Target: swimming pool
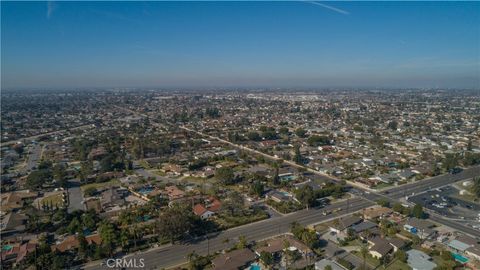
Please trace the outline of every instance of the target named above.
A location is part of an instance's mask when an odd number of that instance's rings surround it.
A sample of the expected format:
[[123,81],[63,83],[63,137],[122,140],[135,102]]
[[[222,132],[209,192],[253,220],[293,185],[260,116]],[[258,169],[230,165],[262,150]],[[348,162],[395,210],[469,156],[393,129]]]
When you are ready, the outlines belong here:
[[261,268],[259,264],[252,264],[249,269],[252,270],[261,270]]
[[147,195],[154,190],[153,189],[152,187],[143,187],[145,188],[141,188],[141,189],[137,191],[143,195]]
[[286,175],[288,176],[283,176],[279,177],[280,179],[280,181],[285,181],[283,182],[295,180],[297,178],[293,175]]
[[468,262],[468,258],[464,257],[461,255],[456,253],[452,253],[453,256],[455,260],[461,263],[466,263]]

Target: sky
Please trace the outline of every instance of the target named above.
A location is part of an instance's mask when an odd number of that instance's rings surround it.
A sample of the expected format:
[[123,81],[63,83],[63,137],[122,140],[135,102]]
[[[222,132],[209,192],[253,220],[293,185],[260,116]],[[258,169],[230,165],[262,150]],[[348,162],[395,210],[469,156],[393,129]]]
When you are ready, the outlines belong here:
[[1,1],[1,89],[44,88],[127,87],[272,87],[327,88],[331,87],[448,88],[469,88],[480,89],[480,2],[310,2],[304,1],[284,2],[9,2]]

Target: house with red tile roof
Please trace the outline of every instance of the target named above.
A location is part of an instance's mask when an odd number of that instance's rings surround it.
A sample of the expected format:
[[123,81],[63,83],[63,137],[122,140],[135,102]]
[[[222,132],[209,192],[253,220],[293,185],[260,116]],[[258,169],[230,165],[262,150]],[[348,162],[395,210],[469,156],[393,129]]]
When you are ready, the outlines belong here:
[[176,186],[172,185],[174,186],[169,186],[165,187],[165,189],[169,198],[171,201],[174,200],[182,198],[185,196],[185,192],[181,190]]
[[204,219],[210,218],[212,216],[221,209],[221,202],[217,199],[213,197],[210,197],[204,201],[204,205],[199,203],[194,206],[193,209],[194,214]]

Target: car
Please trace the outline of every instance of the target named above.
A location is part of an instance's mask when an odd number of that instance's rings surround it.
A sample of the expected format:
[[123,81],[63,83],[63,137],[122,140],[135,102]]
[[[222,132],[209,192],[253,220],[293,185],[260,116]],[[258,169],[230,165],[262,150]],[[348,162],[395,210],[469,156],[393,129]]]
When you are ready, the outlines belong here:
[[453,174],[457,174],[463,171],[463,169],[458,167],[456,167],[451,169],[450,168],[449,173]]

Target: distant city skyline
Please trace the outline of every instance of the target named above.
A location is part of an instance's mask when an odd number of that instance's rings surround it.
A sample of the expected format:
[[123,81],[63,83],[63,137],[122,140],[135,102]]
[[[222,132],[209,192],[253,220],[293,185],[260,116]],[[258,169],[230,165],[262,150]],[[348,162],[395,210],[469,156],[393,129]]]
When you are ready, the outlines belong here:
[[329,87],[446,88],[480,89],[480,2],[474,2],[249,2],[3,2],[1,4],[1,90],[21,88],[143,87],[200,87],[270,87],[325,88]]

